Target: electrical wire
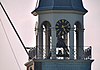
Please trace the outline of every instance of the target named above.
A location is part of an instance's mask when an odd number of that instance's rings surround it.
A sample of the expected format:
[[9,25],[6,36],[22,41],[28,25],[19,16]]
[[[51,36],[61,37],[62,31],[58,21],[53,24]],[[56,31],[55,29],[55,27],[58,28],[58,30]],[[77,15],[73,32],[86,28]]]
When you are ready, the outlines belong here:
[[19,64],[16,56],[12,47],[11,43],[7,34],[4,26],[2,22],[1,17],[0,19],[1,25],[3,29],[8,42],[10,46],[10,48],[12,52],[16,62],[19,68],[19,70],[21,70],[21,68]]

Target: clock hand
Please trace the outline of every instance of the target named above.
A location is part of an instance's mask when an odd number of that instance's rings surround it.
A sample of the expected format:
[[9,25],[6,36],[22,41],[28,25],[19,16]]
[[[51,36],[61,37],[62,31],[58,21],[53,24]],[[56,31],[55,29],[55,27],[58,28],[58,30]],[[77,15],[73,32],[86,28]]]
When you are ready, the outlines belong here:
[[68,24],[63,27],[68,27],[70,25]]
[[65,28],[62,29],[66,32],[64,33],[67,33]]
[[65,33],[66,31],[65,27],[67,27],[67,31],[69,31],[70,27],[70,24],[68,24],[64,26],[61,27],[64,29]]
[[65,32],[66,33],[67,33],[65,28],[63,27],[66,27],[62,25],[62,27]]

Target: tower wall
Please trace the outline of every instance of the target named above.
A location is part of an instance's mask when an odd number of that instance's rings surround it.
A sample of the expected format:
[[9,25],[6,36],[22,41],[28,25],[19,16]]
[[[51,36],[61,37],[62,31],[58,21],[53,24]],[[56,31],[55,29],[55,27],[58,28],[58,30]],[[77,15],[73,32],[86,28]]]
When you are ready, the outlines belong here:
[[[58,11],[58,10],[55,10],[55,11],[42,11],[42,12],[39,12],[39,24],[42,24],[44,21],[49,21],[52,24],[52,27],[54,27],[59,19],[65,19],[68,20],[71,25],[74,25],[76,21],[79,21],[83,25],[83,14],[81,12],[77,12],[77,11],[61,11],[61,10]],[[60,12],[59,11],[60,11]],[[77,13],[77,14],[76,14]]]
[[[94,61],[92,60],[33,60],[35,61],[30,62],[34,64],[33,70],[91,70],[91,63]],[[28,68],[28,70],[29,70],[29,69]]]

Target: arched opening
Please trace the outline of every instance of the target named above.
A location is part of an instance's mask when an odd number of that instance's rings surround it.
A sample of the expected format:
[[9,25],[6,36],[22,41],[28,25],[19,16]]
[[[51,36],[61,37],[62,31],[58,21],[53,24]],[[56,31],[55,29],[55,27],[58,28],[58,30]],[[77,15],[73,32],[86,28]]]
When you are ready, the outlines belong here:
[[43,59],[50,59],[51,54],[50,51],[50,43],[51,45],[50,40],[51,36],[50,38],[51,34],[51,30],[50,27],[51,27],[50,23],[48,21],[44,21],[41,26],[41,29],[43,29],[42,32],[42,39],[43,47],[42,45],[43,49]]
[[57,21],[56,26],[55,24],[56,30],[57,41],[56,48],[56,53],[57,59],[68,59],[69,57],[69,35],[70,27],[70,23],[66,20],[64,19],[60,19],[62,20]]

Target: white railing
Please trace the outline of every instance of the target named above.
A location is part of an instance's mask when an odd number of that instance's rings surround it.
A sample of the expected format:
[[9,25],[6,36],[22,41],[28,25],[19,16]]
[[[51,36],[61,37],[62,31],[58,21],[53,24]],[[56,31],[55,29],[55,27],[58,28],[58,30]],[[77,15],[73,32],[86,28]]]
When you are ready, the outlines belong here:
[[[84,47],[84,52],[82,56],[84,60],[88,60],[92,58],[92,54],[91,53],[92,53],[92,47],[91,46],[86,46]],[[32,49],[30,49],[29,53],[32,60],[34,58],[37,59],[37,57],[39,57],[39,56],[37,56],[37,51],[39,51],[40,49],[39,50],[36,50],[36,48],[32,48]],[[62,52],[62,54],[57,54],[59,52],[57,51],[58,49],[56,50],[56,57],[58,58],[58,57],[67,57],[69,59],[70,59],[69,56],[66,56],[64,55],[64,51],[63,48],[61,48],[61,52]],[[44,49],[43,48],[41,50],[43,50],[43,52],[41,54],[44,54],[42,55],[43,59],[46,59],[46,50]],[[74,57],[76,57],[76,53],[74,53]],[[77,58],[74,58],[75,60],[79,60]],[[76,49],[74,49],[74,52],[76,52]],[[70,55],[68,50],[68,55]],[[51,49],[50,49],[50,53],[51,53]],[[58,56],[58,55],[60,55]],[[70,49],[69,50],[70,50]],[[64,55],[64,56],[63,56]],[[37,57],[36,56],[37,56]],[[51,56],[50,56],[51,57]]]

